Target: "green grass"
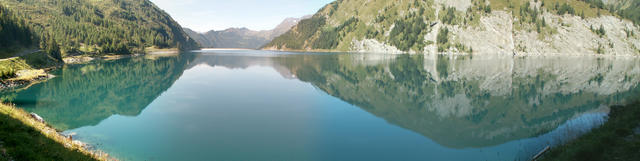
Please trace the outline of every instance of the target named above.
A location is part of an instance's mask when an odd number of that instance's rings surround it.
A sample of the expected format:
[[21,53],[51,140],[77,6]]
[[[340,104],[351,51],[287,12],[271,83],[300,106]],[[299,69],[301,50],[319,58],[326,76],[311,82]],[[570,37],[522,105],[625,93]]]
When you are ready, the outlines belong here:
[[545,8],[549,10],[553,10],[554,7],[557,2],[561,7],[564,2],[574,8],[575,11],[575,15],[580,15],[583,13],[585,17],[589,18],[590,17],[597,17],[599,12],[600,15],[612,15],[606,10],[604,10],[596,8],[590,7],[591,6],[587,3],[583,1],[573,0],[544,0],[545,4]]
[[[575,15],[579,15],[583,12],[585,17],[596,17],[599,10],[601,15],[612,15],[608,11],[596,8],[590,7],[590,4],[583,1],[577,0],[537,0],[544,4],[542,8],[553,13],[556,13],[555,5],[557,2],[560,7],[564,4],[567,4],[573,8],[575,12]],[[493,10],[499,10],[514,11],[515,16],[519,16],[518,9],[528,1],[522,0],[489,0]]]
[[609,121],[599,128],[595,129],[591,132],[579,138],[564,145],[554,148],[545,155],[541,160],[560,160],[565,161],[574,160],[579,161],[602,160],[611,161],[640,160],[640,135],[634,134],[633,129],[640,126],[640,101],[626,106],[613,106],[609,115]]
[[[35,161],[45,160],[76,161],[90,161],[95,159],[79,148],[74,146],[70,148],[64,147],[63,142],[72,145],[69,140],[59,138],[55,139],[57,134],[45,135],[41,128],[51,133],[56,133],[42,123],[33,121],[26,112],[8,105],[0,104],[0,144],[2,145],[0,149],[0,160]],[[6,150],[6,154],[2,152]]]

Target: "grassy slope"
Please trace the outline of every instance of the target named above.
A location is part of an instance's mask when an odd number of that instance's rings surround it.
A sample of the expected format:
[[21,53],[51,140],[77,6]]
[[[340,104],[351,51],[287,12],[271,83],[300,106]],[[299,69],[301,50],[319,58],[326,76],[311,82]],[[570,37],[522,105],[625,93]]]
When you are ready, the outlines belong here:
[[[584,13],[585,17],[596,17],[599,9],[595,8],[591,8],[589,4],[583,1],[577,0],[540,0],[544,2],[544,7],[547,11],[551,11],[553,13],[554,8],[556,3],[560,5],[565,4],[565,3],[569,5],[574,8],[576,15],[579,15],[580,13]],[[516,16],[520,16],[518,11],[521,6],[523,6],[526,1],[522,0],[513,0],[509,1],[505,0],[487,0],[490,2],[492,10],[500,10],[515,11],[513,12]],[[610,15],[612,14],[605,10],[600,10],[600,15]]]
[[[47,160],[84,161],[97,160],[89,155],[78,147],[71,143],[71,140],[62,139],[53,131],[44,124],[32,120],[27,113],[14,107],[2,104],[0,104],[0,160],[30,160],[32,161]],[[67,148],[62,144],[74,145],[71,148]],[[47,135],[44,131],[51,133]]]
[[599,128],[573,141],[559,147],[556,147],[546,154],[542,160],[560,160],[565,161],[574,160],[579,161],[602,160],[613,161],[640,160],[640,134],[634,134],[633,129],[640,127],[640,102],[625,106],[613,106],[609,117],[609,121]]
[[[297,50],[306,49],[324,49],[344,51],[349,50],[352,39],[362,40],[367,35],[380,41],[385,41],[389,39],[382,34],[392,26],[397,21],[402,21],[405,16],[405,12],[414,6],[419,6],[423,7],[432,6],[433,0],[424,1],[414,0],[409,0],[401,2],[378,0],[371,1],[363,0],[339,0],[329,4],[323,8],[310,19],[303,20],[290,31],[275,39],[264,47],[284,48]],[[423,13],[424,19],[428,21],[435,19],[432,9]],[[317,45],[314,43],[331,41],[333,45]],[[353,18],[357,21],[348,23]],[[375,20],[379,17],[384,17],[377,20]],[[385,12],[377,12],[383,10]],[[379,34],[371,34],[377,32]]]

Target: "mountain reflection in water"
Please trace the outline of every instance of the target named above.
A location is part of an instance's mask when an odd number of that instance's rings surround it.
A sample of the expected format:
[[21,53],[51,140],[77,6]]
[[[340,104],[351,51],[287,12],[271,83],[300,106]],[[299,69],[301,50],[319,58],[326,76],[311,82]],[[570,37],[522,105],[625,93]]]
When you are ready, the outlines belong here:
[[[214,150],[217,155],[208,159],[231,160],[253,160],[275,155],[277,160],[382,160],[395,158],[401,160],[423,160],[427,157],[450,160],[505,160],[526,159],[540,147],[557,143],[582,133],[604,121],[609,105],[623,103],[639,97],[640,65],[638,58],[575,56],[515,57],[494,55],[472,56],[404,55],[331,53],[298,53],[236,50],[232,51],[202,51],[167,57],[139,57],[110,61],[100,61],[82,65],[69,65],[55,72],[56,78],[24,89],[2,92],[2,99],[39,114],[56,128],[77,132],[79,137],[90,143],[103,144],[105,150],[129,160],[146,160],[155,158],[200,160],[211,156],[194,155]],[[421,138],[401,140],[393,137],[407,137],[411,135],[372,120],[361,113],[368,113],[393,125],[419,134]],[[165,145],[145,145],[163,141],[176,147],[194,146],[183,150],[166,149]],[[365,136],[374,142],[344,142]],[[371,149],[385,151],[386,157],[371,154]],[[262,127],[252,126],[270,121],[279,123]],[[166,132],[149,125],[161,122]],[[416,147],[410,151],[394,148],[395,146]],[[253,153],[255,158],[236,155],[240,153]],[[362,110],[334,111],[354,107]],[[198,133],[178,130],[186,130],[203,129]],[[220,142],[234,141],[233,147]],[[424,138],[436,142],[437,146],[429,144]],[[320,93],[309,92],[307,86]],[[380,134],[370,133],[377,130],[384,132]],[[529,149],[520,150],[513,147],[524,147]],[[274,143],[279,139],[288,141]],[[292,113],[303,111],[309,114]],[[235,147],[243,151],[232,151]],[[189,109],[198,111],[181,111]]]
[[620,103],[639,94],[640,65],[635,58],[559,57],[522,57],[516,58],[500,56],[450,56],[368,55],[356,54],[354,55],[300,55],[278,58],[278,62],[284,65],[301,80],[310,83],[331,95],[358,106],[369,112],[394,124],[419,133],[443,145],[454,148],[483,147],[501,144],[508,141],[536,136],[554,129],[566,121],[604,105]]

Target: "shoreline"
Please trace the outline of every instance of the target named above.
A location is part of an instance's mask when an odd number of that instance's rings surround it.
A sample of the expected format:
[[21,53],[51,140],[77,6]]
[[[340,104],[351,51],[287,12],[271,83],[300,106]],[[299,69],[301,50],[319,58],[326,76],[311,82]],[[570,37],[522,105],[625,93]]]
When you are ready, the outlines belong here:
[[[136,57],[141,56],[158,56],[175,54],[175,52],[154,52],[156,53],[141,54],[119,55],[107,55],[97,56],[85,55],[71,56],[63,58],[64,63],[51,67],[39,69],[28,69],[25,71],[36,71],[43,70],[45,75],[34,76],[30,78],[22,79],[18,79],[18,76],[4,80],[0,79],[0,91],[15,88],[19,88],[28,87],[34,84],[40,83],[55,77],[48,72],[61,68],[63,65],[72,64],[84,64],[89,63],[93,61],[100,60],[116,60],[126,58]],[[1,60],[4,61],[11,61],[9,60]]]
[[46,80],[52,78],[50,77],[37,77],[37,78],[25,80],[12,80],[0,81],[0,90],[4,90],[9,89],[21,87],[28,87],[31,85],[41,82],[46,81]]
[[418,52],[406,52],[394,53],[375,51],[344,51],[328,49],[317,49],[307,50],[285,49],[278,49],[263,48],[254,50],[258,50],[267,51],[292,52],[307,52],[316,53],[331,52],[354,53],[360,53],[364,54],[369,53],[379,54],[398,55],[406,55],[404,54],[413,55],[434,55],[457,56],[472,56],[495,55],[499,55],[519,57],[536,56],[588,56],[609,57],[640,57],[640,53],[632,54],[591,54],[569,53],[547,53],[543,54],[539,53],[520,53],[516,52],[515,54],[499,53],[478,53],[456,52],[440,52],[436,53]]
[[[243,48],[203,48],[199,50],[207,51],[207,50],[209,51],[213,51],[228,50],[259,50],[261,49],[257,49]],[[194,50],[197,51],[198,51],[198,50]]]
[[[0,67],[3,73],[10,73],[8,74],[3,74],[4,79],[0,78],[0,90],[15,88],[43,81],[53,77],[54,76],[47,73],[51,71],[59,68],[62,66],[62,62],[54,61],[46,58],[42,59],[42,55],[33,54],[29,56],[17,57],[12,58],[0,60]],[[39,64],[30,64],[29,61],[33,61],[35,60],[46,61],[45,63]]]

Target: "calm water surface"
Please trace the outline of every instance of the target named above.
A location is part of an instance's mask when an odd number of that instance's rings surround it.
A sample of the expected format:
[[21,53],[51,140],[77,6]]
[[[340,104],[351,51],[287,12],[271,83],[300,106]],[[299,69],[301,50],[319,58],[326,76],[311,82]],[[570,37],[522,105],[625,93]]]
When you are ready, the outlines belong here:
[[554,145],[575,137],[606,121],[607,105],[624,103],[640,96],[640,62],[637,58],[615,57],[542,57],[466,56],[425,56],[327,53],[294,53],[239,50],[241,51],[201,51],[173,56],[148,56],[109,61],[100,61],[82,65],[69,65],[55,72],[56,78],[27,88],[2,92],[2,99],[39,114],[53,126],[68,133],[77,133],[75,138],[93,145],[122,160],[507,160],[526,160],[548,145]]

